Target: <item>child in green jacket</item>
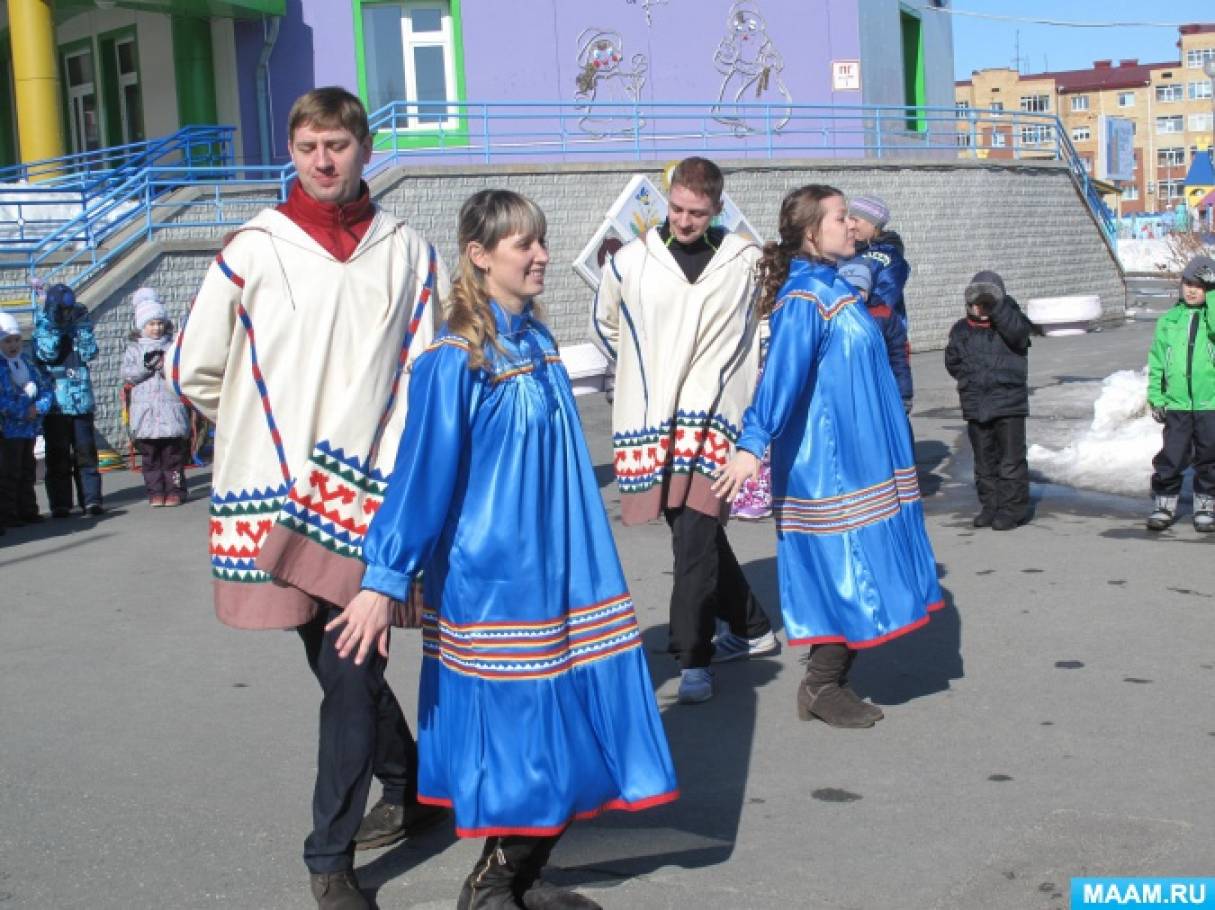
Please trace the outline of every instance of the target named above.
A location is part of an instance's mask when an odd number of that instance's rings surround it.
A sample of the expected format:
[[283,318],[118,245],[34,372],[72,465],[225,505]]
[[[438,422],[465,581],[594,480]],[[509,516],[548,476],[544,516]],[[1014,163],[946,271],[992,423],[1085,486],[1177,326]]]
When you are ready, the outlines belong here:
[[1200,255],[1189,262],[1182,273],[1181,298],[1172,309],[1159,318],[1149,358],[1148,403],[1155,421],[1164,424],[1162,448],[1153,461],[1154,473],[1150,483],[1156,506],[1146,522],[1148,530],[1162,530],[1174,523],[1185,468],[1194,465],[1194,528],[1203,532],[1215,531],[1215,313],[1215,260]]

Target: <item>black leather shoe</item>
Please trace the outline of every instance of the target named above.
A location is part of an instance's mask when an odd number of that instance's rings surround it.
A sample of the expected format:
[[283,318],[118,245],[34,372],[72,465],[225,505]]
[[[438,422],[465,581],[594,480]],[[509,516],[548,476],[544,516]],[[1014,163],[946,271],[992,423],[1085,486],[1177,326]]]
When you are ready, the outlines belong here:
[[396,805],[381,799],[366,815],[354,837],[355,850],[363,850],[381,848],[428,829],[447,816],[448,812],[445,808],[414,803],[407,805]]
[[371,910],[371,906],[360,891],[353,870],[344,870],[339,872],[315,874],[310,875],[311,890],[320,910]]
[[991,523],[992,529],[998,531],[1006,531],[1014,529],[1019,525],[1018,521],[1012,517],[1003,513],[999,513],[993,519]]

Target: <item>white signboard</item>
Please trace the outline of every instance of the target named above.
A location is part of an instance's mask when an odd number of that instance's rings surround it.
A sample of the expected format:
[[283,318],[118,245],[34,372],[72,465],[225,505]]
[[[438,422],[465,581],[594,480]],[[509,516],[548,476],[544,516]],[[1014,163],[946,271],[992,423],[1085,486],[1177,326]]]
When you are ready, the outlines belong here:
[[860,90],[861,86],[860,79],[860,60],[840,60],[832,62],[832,83],[834,91]]
[[1096,175],[1100,179],[1118,181],[1131,181],[1134,177],[1135,162],[1134,157],[1134,124],[1131,119],[1102,115],[1098,117]]

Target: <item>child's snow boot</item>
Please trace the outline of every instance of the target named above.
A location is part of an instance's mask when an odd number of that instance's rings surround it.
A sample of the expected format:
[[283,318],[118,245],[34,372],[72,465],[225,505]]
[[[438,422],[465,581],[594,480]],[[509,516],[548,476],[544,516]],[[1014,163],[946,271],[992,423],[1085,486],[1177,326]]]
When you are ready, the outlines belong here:
[[1150,530],[1158,531],[1163,530],[1172,525],[1176,517],[1179,496],[1175,495],[1170,496],[1158,495],[1155,499],[1155,508],[1146,521],[1146,527]]
[[1196,495],[1194,499],[1194,506],[1193,523],[1196,530],[1200,532],[1208,532],[1215,531],[1215,497],[1207,495]]

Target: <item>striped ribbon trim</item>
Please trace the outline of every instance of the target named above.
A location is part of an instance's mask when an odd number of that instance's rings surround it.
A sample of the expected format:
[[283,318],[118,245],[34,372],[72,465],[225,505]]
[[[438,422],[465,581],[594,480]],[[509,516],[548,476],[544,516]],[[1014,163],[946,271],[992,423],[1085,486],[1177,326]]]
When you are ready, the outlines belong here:
[[778,531],[785,533],[800,533],[822,535],[844,533],[890,518],[906,505],[920,500],[920,494],[915,468],[897,469],[890,479],[850,493],[819,499],[799,499],[788,497],[775,501],[774,506]]
[[423,612],[423,655],[439,659],[445,667],[461,674],[480,678],[530,680],[555,677],[577,667],[638,646],[640,638],[631,598],[627,594],[588,607],[572,610],[562,619],[529,623],[455,624],[442,620],[434,610],[428,609]]
[[281,435],[274,416],[266,383],[259,364],[254,328],[249,314],[243,304],[237,303],[237,315],[245,329],[249,342],[251,372],[260,397],[266,421],[277,455],[282,476],[287,483],[292,482],[291,473],[287,461]]
[[369,451],[367,462],[368,468],[374,463],[382,438],[398,394],[401,375],[408,362],[410,346],[419,326],[427,305],[433,295],[438,268],[438,258],[434,247],[430,244],[427,275],[422,287],[403,340],[393,378],[389,398],[377,425]]

